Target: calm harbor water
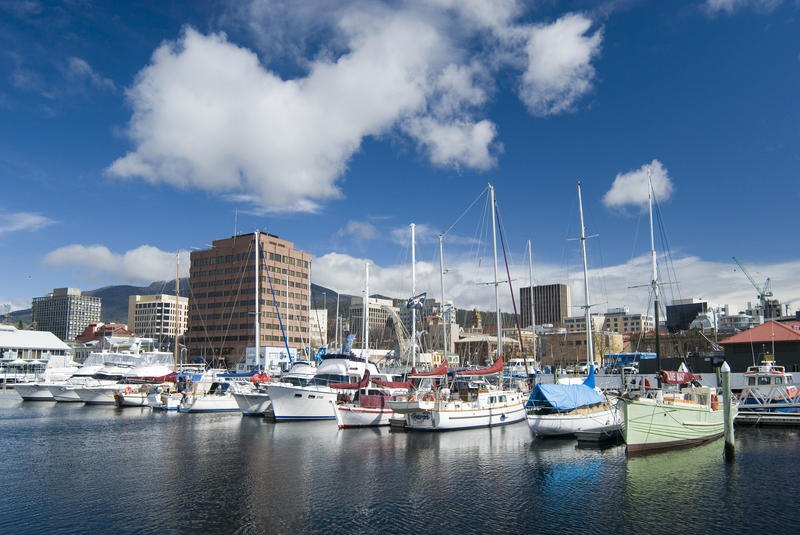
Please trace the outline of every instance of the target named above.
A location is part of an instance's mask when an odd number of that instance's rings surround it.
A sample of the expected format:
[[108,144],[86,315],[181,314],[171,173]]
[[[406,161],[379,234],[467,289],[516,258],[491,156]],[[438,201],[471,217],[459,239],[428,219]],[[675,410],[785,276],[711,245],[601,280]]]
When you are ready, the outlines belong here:
[[525,423],[499,428],[435,434],[397,433],[386,429],[338,430],[334,422],[274,423],[232,414],[179,414],[67,404],[21,402],[14,392],[0,392],[0,448],[3,458],[0,486],[0,533],[477,533],[635,533],[794,532],[800,518],[796,505],[800,466],[800,433],[792,429],[737,429],[737,457],[733,465],[723,462],[721,441],[691,449],[627,459],[622,445],[603,450],[578,448],[571,440],[533,440]]

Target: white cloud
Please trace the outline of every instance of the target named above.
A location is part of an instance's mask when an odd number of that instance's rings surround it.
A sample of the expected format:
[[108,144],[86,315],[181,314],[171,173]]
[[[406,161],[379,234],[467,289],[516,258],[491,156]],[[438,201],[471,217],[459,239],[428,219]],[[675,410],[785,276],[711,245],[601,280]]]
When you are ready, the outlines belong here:
[[548,25],[535,25],[528,28],[526,49],[528,61],[527,68],[523,75],[520,96],[533,114],[541,116],[564,112],[572,109],[576,101],[591,90],[595,72],[591,62],[599,54],[602,40],[602,33],[599,29],[592,34],[588,34],[593,22],[581,14],[568,14]]
[[616,176],[609,191],[603,197],[603,203],[610,208],[623,208],[630,205],[646,208],[648,201],[648,167],[650,170],[652,183],[656,199],[660,202],[666,201],[672,194],[674,187],[666,169],[659,160],[655,159],[639,168]]
[[[73,244],[55,250],[44,256],[43,263],[48,267],[75,266],[94,274],[102,274],[111,275],[119,284],[149,283],[154,281],[174,279],[176,269],[176,253],[162,251],[154,246],[144,245],[121,254],[110,251],[107,247],[100,245],[92,245],[88,246]],[[189,268],[189,251],[179,251],[181,277],[187,276]]]
[[[544,115],[572,109],[578,99],[590,89],[594,73],[591,61],[599,52],[602,33],[587,34],[592,22],[583,15],[567,15],[549,25],[532,26],[515,22],[525,11],[524,5],[514,0],[493,3],[447,0],[382,4],[343,0],[334,11],[322,2],[255,1],[230,8],[223,20],[249,27],[261,49],[261,55],[230,42],[225,34],[204,35],[189,27],[177,41],[160,45],[126,94],[133,109],[128,131],[135,148],[107,168],[110,175],[201,189],[258,203],[260,212],[316,211],[324,201],[341,197],[340,180],[365,138],[400,133],[411,138],[435,166],[486,170],[493,167],[502,148],[495,123],[482,116],[493,92],[495,75],[505,67],[525,70],[520,94],[533,113]],[[288,61],[300,72],[293,79],[279,75],[270,66]]]
[[708,15],[715,15],[720,13],[731,14],[742,9],[751,8],[757,11],[766,13],[770,13],[780,5],[783,0],[706,0],[703,7]]
[[66,71],[67,75],[74,80],[87,80],[93,85],[99,88],[114,91],[116,90],[116,86],[111,79],[103,77],[94,70],[84,59],[72,56],[68,58],[67,62]]
[[349,220],[344,228],[338,229],[335,234],[336,237],[340,237],[352,236],[360,240],[372,240],[378,237],[378,232],[376,227],[369,222]]
[[0,234],[21,231],[32,231],[42,229],[57,222],[38,213],[26,212],[18,212],[16,213],[0,213]]

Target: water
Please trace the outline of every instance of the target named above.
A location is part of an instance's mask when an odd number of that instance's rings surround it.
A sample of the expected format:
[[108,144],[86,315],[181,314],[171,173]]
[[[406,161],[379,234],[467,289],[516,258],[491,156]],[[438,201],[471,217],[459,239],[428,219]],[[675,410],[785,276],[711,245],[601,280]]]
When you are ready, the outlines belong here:
[[434,434],[398,433],[386,429],[338,430],[332,421],[276,424],[232,414],[180,414],[66,404],[20,402],[15,392],[0,393],[0,448],[3,458],[0,485],[0,533],[412,533],[635,533],[792,532],[800,517],[795,507],[796,484],[800,473],[798,431],[737,428],[737,461],[730,466],[723,461],[721,441],[691,449],[627,459],[622,446],[604,450],[580,449],[570,440],[533,440],[525,423],[500,428]]

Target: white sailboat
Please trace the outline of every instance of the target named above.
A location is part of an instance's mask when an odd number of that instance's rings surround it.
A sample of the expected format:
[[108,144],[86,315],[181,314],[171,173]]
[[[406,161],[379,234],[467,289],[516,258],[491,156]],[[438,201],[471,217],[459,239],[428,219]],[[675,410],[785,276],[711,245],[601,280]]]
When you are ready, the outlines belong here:
[[[590,365],[589,377],[581,384],[569,384],[537,385],[533,390],[527,404],[527,422],[533,434],[538,437],[549,436],[574,436],[579,432],[601,432],[609,434],[618,432],[622,419],[616,405],[616,400],[612,401],[595,389],[594,376],[594,366]],[[594,362],[593,340],[589,298],[588,274],[585,243],[586,239],[582,206],[581,189],[578,181],[578,195],[581,231],[585,300],[584,308],[585,312],[587,362]]]
[[[724,432],[724,415],[723,404],[718,402],[718,394],[715,388],[699,386],[697,378],[687,371],[659,371],[659,386],[666,384],[672,385],[673,391],[662,388],[641,392],[627,392],[620,397],[624,418],[623,436],[629,454],[661,449],[699,444],[722,436]],[[648,174],[652,277],[650,285],[653,291],[656,334],[656,350],[657,366],[660,370],[659,306],[659,286],[656,255],[654,244],[652,199],[653,189]],[[738,403],[732,403],[732,420],[738,412]]]

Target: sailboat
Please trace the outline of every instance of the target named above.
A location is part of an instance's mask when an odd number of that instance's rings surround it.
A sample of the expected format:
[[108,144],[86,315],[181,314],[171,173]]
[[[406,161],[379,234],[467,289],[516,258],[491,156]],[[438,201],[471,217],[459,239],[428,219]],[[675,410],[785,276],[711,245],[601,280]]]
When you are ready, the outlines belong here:
[[[495,298],[496,302],[498,347],[497,358],[492,365],[487,368],[457,371],[451,377],[448,373],[446,360],[435,370],[410,376],[421,381],[416,391],[404,396],[396,396],[395,400],[389,401],[389,406],[398,414],[403,416],[405,428],[412,430],[440,431],[504,425],[522,421],[525,417],[525,396],[521,390],[508,388],[503,384],[502,327],[499,304],[499,286],[497,280],[497,257],[495,203],[494,188],[489,185],[493,237]],[[496,382],[488,381],[489,377],[497,377]]]
[[[711,387],[699,386],[698,377],[687,371],[661,371],[659,327],[659,286],[653,228],[653,192],[652,183],[648,174],[648,200],[650,223],[652,274],[651,286],[654,298],[655,338],[659,388],[642,392],[626,392],[620,397],[624,418],[623,436],[628,454],[698,444],[720,437],[724,434],[724,415],[723,404],[719,402],[717,390]],[[732,419],[738,412],[738,404],[732,403]],[[664,384],[672,386],[672,391],[660,387]]]
[[[577,433],[597,432],[609,435],[618,433],[621,417],[615,402],[611,402],[606,396],[595,389],[594,366],[589,364],[589,377],[581,384],[539,384],[533,390],[527,403],[527,422],[534,436],[573,436]],[[578,181],[578,192],[584,277],[587,362],[594,363],[594,355],[589,296],[588,275],[585,243],[586,239],[582,206],[580,181]]]

